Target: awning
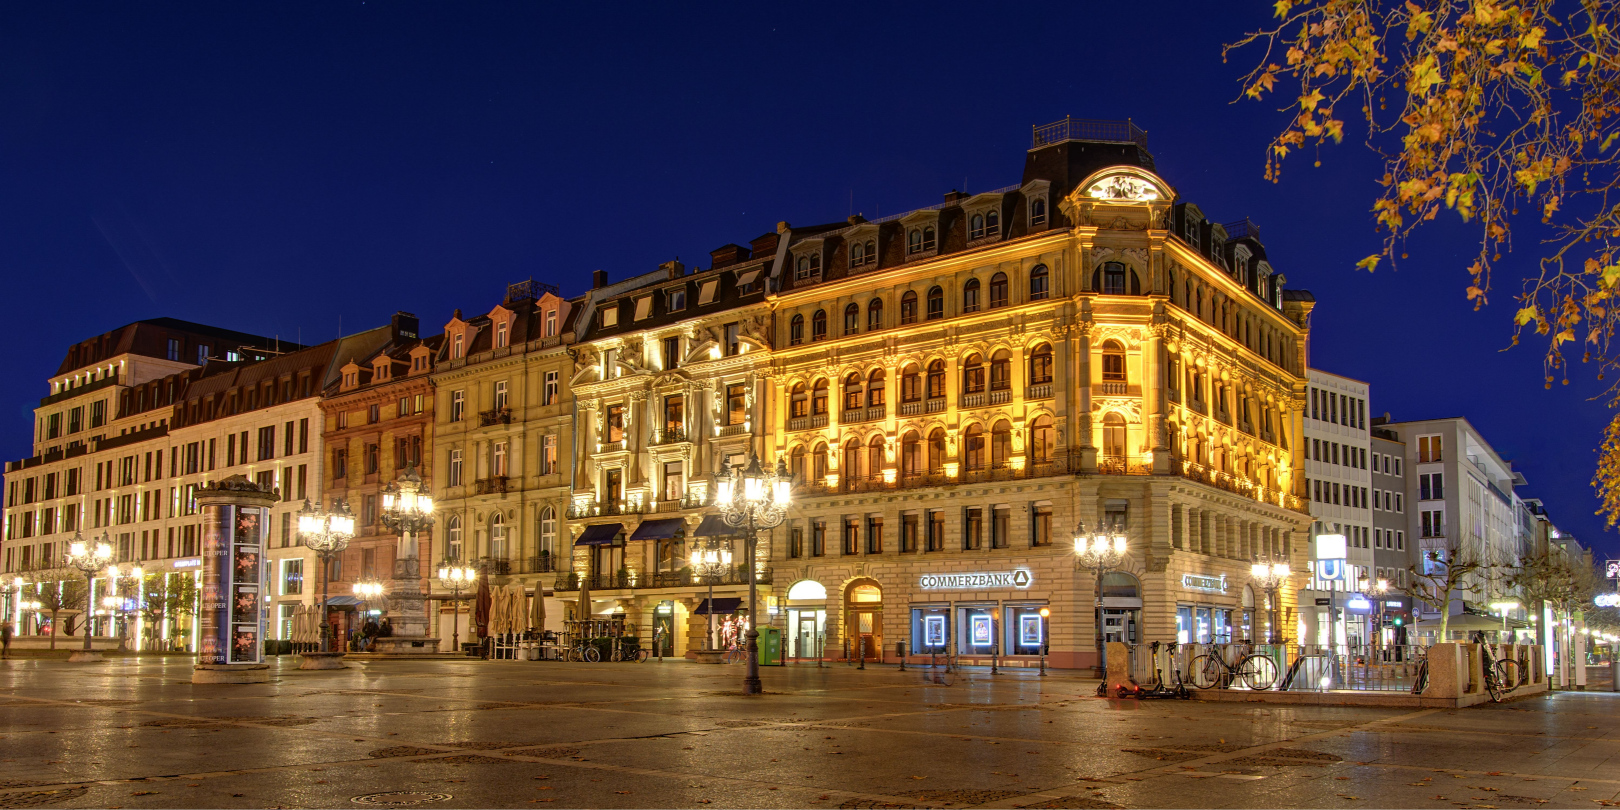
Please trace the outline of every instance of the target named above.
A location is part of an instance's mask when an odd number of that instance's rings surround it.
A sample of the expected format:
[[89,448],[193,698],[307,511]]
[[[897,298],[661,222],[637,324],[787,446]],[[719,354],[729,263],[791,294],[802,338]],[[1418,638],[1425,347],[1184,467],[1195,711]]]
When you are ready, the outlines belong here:
[[727,615],[736,613],[741,606],[742,598],[738,597],[717,597],[712,600],[713,606],[711,611],[711,600],[706,599],[693,611],[693,615]]
[[743,288],[755,282],[762,272],[762,268],[758,268],[745,272],[739,275],[736,283],[739,288]]
[[363,601],[353,595],[336,595],[329,597],[326,601],[327,606],[359,606]]
[[609,524],[598,524],[586,527],[576,542],[576,546],[601,545],[611,545],[618,534],[622,533],[622,523],[613,523]]
[[[1477,631],[1500,631],[1504,628],[1502,618],[1487,617],[1469,613],[1451,615],[1447,623],[1447,630],[1468,632]],[[1421,630],[1438,630],[1441,623],[1439,618],[1417,621],[1415,628]],[[1514,627],[1514,620],[1508,619],[1508,628]]]
[[727,525],[721,516],[714,514],[705,516],[696,531],[691,534],[696,537],[710,537],[741,536],[743,532],[740,527],[734,527]]
[[685,520],[681,518],[644,520],[634,531],[628,540],[663,540],[672,538],[684,531]]

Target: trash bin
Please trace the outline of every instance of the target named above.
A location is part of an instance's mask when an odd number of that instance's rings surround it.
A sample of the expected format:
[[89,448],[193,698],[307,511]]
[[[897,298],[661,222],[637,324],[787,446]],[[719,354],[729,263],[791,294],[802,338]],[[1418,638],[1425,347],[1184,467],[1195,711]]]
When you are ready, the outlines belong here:
[[758,664],[763,665],[784,665],[782,650],[782,637],[780,628],[767,626],[760,628],[757,641],[758,653]]

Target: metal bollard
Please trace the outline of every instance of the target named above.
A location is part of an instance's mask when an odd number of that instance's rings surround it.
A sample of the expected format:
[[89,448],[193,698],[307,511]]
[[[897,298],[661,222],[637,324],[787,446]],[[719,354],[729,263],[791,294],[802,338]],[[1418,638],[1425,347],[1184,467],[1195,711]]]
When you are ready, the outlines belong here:
[[899,670],[903,672],[906,671],[906,645],[904,641],[896,642],[896,650],[899,661]]

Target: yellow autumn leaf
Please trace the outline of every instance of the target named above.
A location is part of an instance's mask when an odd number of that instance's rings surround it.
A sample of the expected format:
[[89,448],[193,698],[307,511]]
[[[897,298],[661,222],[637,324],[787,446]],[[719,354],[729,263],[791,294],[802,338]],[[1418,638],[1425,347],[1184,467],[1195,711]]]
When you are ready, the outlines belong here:
[[1366,270],[1373,273],[1381,259],[1380,255],[1374,254],[1363,259],[1356,264],[1356,268]]
[[1537,308],[1533,305],[1519,309],[1514,318],[1515,324],[1519,326],[1523,326],[1533,320],[1539,320]]

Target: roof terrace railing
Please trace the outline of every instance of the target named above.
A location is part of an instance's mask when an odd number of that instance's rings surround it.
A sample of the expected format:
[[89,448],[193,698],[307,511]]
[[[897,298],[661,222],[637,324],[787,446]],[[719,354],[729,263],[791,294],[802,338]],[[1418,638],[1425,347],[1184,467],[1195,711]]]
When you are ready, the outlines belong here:
[[1033,127],[1032,149],[1074,140],[1101,142],[1134,143],[1143,150],[1147,150],[1147,134],[1130,120],[1120,121],[1081,119],[1066,117],[1060,121]]

